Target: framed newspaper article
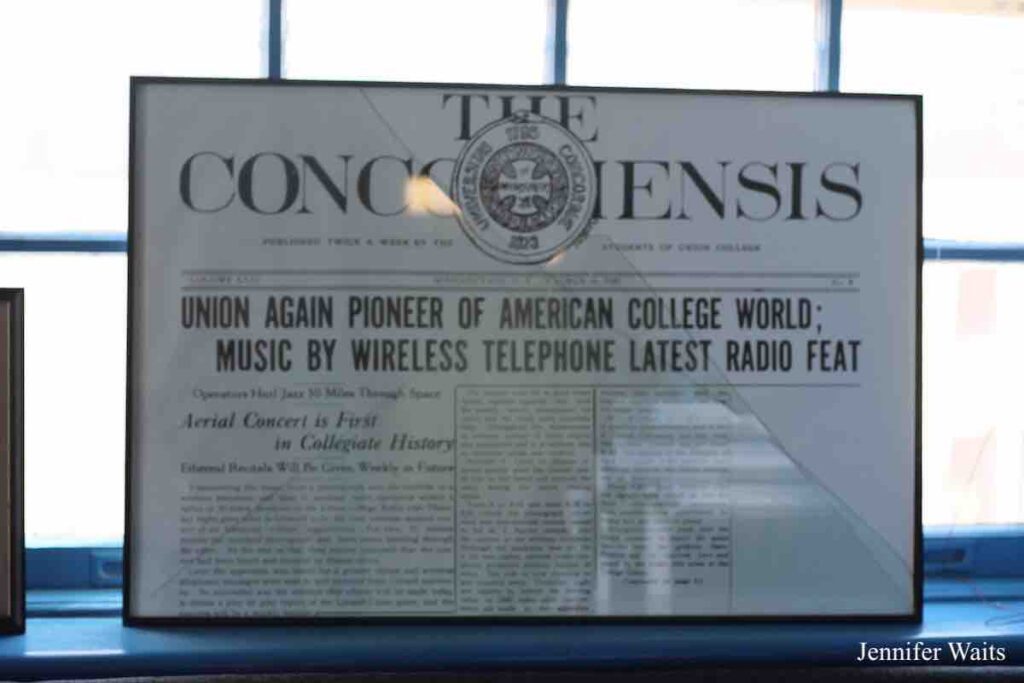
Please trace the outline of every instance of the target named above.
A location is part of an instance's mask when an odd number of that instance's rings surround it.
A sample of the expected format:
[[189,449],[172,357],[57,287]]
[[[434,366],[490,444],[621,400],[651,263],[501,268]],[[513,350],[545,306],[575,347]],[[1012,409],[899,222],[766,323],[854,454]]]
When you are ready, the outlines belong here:
[[725,92],[423,84],[137,78],[132,81],[129,264],[130,291],[125,616],[128,624],[315,622],[391,620],[920,619],[920,427],[921,99],[913,96]]
[[23,633],[25,628],[24,614],[23,553],[23,289],[0,289],[0,474],[0,511],[4,518],[0,523],[0,633]]

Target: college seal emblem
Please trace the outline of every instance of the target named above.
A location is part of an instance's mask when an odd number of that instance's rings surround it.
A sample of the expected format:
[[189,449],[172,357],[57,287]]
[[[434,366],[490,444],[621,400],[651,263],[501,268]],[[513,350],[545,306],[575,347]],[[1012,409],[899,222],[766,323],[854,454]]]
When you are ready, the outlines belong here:
[[476,246],[493,258],[509,263],[528,264],[545,262],[570,246],[585,233],[591,221],[596,197],[596,176],[592,159],[581,141],[555,121],[539,115],[523,111],[484,127],[466,145],[456,162],[451,185],[453,198],[460,211],[458,219],[465,233]]

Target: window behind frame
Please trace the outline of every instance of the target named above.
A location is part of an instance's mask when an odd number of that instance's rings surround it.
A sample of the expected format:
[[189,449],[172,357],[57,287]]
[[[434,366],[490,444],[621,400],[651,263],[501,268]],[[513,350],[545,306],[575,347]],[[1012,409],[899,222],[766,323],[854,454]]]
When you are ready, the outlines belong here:
[[[845,0],[842,22],[841,86],[844,91],[921,93],[924,97],[924,232],[926,239],[980,242],[991,258],[1000,258],[999,242],[1024,242],[1024,213],[1019,209],[1024,180],[1024,4],[999,0]],[[1024,287],[1024,265],[1018,263],[927,261],[924,270],[924,426],[923,518],[926,527],[1024,523],[1024,421],[1020,409],[1019,388],[1024,366],[1019,350],[1024,342],[1024,308],[1018,302]]]
[[[262,0],[170,0],[140,3],[129,0],[35,0],[6,6],[0,52],[0,79],[7,103],[0,110],[0,187],[15,188],[0,201],[0,233],[123,233],[126,226],[128,75],[263,76],[265,4]],[[1014,2],[845,0],[841,87],[847,91],[925,93],[926,237],[946,239],[1021,241],[1023,213],[1016,209],[1024,176],[1024,14]],[[0,285],[26,287],[27,542],[31,545],[117,543],[123,528],[125,261],[124,254],[40,254],[0,253]],[[1024,436],[1012,379],[1024,375],[1013,350],[1024,337],[1024,316],[1013,298],[1024,283],[1019,265],[929,262],[925,270],[925,524],[1024,523]],[[604,3],[575,0],[570,9],[568,75],[571,84],[808,90],[814,85],[816,3],[812,0]],[[543,83],[550,37],[545,0],[508,4],[448,0],[432,3],[340,3],[314,0],[285,2],[286,77]],[[513,22],[514,30],[494,31],[498,20]]]
[[[127,158],[129,75],[256,77],[262,76],[264,4],[261,0],[88,0],[33,0],[4,3],[0,34],[0,159],[0,189],[0,237],[16,234],[45,237],[59,233],[97,236],[125,234],[127,219]],[[25,287],[25,363],[26,543],[31,546],[119,543],[123,532],[123,499],[125,399],[126,259],[124,253],[0,253],[0,285]]]
[[[127,227],[127,162],[129,75],[259,78],[265,76],[267,0],[35,0],[7,5],[0,29],[0,85],[6,95],[0,113],[0,187],[19,189],[4,193],[0,202],[0,238],[89,238],[123,237]],[[122,253],[0,252],[0,286],[20,286],[26,289],[26,540],[30,547],[120,544],[123,532],[126,316],[126,256]],[[543,82],[547,55],[547,1],[539,0],[506,5],[505,31],[495,31],[494,4],[464,0],[446,0],[430,3],[385,1],[361,3],[290,0],[284,3],[285,30],[294,50],[285,57],[285,72],[296,78]]]

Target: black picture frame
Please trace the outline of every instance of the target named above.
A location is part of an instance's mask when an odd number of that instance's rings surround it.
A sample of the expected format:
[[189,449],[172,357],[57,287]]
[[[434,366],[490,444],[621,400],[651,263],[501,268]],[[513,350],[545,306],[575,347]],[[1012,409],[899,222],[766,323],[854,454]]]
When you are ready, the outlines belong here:
[[[723,624],[794,623],[921,623],[923,612],[922,446],[922,277],[924,257],[923,224],[923,96],[906,94],[727,90],[424,82],[320,80],[291,80],[134,76],[130,80],[128,224],[128,305],[125,518],[123,600],[123,622],[128,627],[192,626],[331,626],[369,624],[519,624]],[[158,84],[179,85],[212,85],[281,88],[298,87],[326,87],[454,89],[469,91],[493,91],[563,94],[668,94],[731,97],[743,96],[794,99],[899,101],[913,106],[916,141],[916,187],[915,310],[914,425],[913,596],[911,612],[903,614],[806,614],[784,615],[738,614],[705,616],[679,615],[608,616],[402,616],[204,617],[156,617],[135,615],[132,610],[134,505],[133,448],[134,417],[132,401],[135,372],[142,350],[134,348],[135,304],[138,289],[137,260],[142,237],[136,219],[138,198],[141,194],[136,153],[138,141],[138,96],[142,86]]]
[[24,290],[3,288],[0,293],[0,348],[4,356],[0,361],[0,390],[5,400],[0,400],[0,406],[4,407],[0,429],[6,432],[6,438],[0,433],[0,462],[4,475],[0,483],[4,490],[0,499],[6,498],[8,504],[0,507],[0,512],[5,513],[6,519],[0,522],[8,537],[6,547],[7,561],[2,564],[7,573],[6,585],[0,584],[0,591],[7,601],[7,610],[0,602],[0,634],[19,634],[25,632],[24,551],[24,455],[23,451],[24,417]]

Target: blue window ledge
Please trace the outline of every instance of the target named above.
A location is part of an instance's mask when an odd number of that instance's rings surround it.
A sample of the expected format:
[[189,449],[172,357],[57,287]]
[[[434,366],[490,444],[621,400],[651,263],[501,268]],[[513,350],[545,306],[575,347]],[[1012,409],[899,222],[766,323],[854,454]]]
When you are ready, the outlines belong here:
[[126,235],[122,233],[43,233],[37,234],[4,232],[0,230],[0,251],[13,252],[78,252],[87,253],[126,252],[128,244]]
[[[208,674],[236,672],[320,672],[324,671],[543,668],[624,668],[724,664],[816,664],[855,665],[862,640],[873,646],[900,646],[916,641],[945,648],[947,640],[971,641],[1006,648],[1007,664],[1024,663],[1024,579],[929,579],[923,624],[803,624],[627,625],[615,624],[547,625],[356,625],[343,627],[247,628],[124,628],[118,615],[70,617],[29,617],[26,634],[0,639],[0,674],[3,678],[38,677],[54,678]],[[111,607],[117,600],[117,591],[97,592],[107,598]],[[37,615],[47,600],[34,595]],[[954,664],[945,652],[942,664]]]

